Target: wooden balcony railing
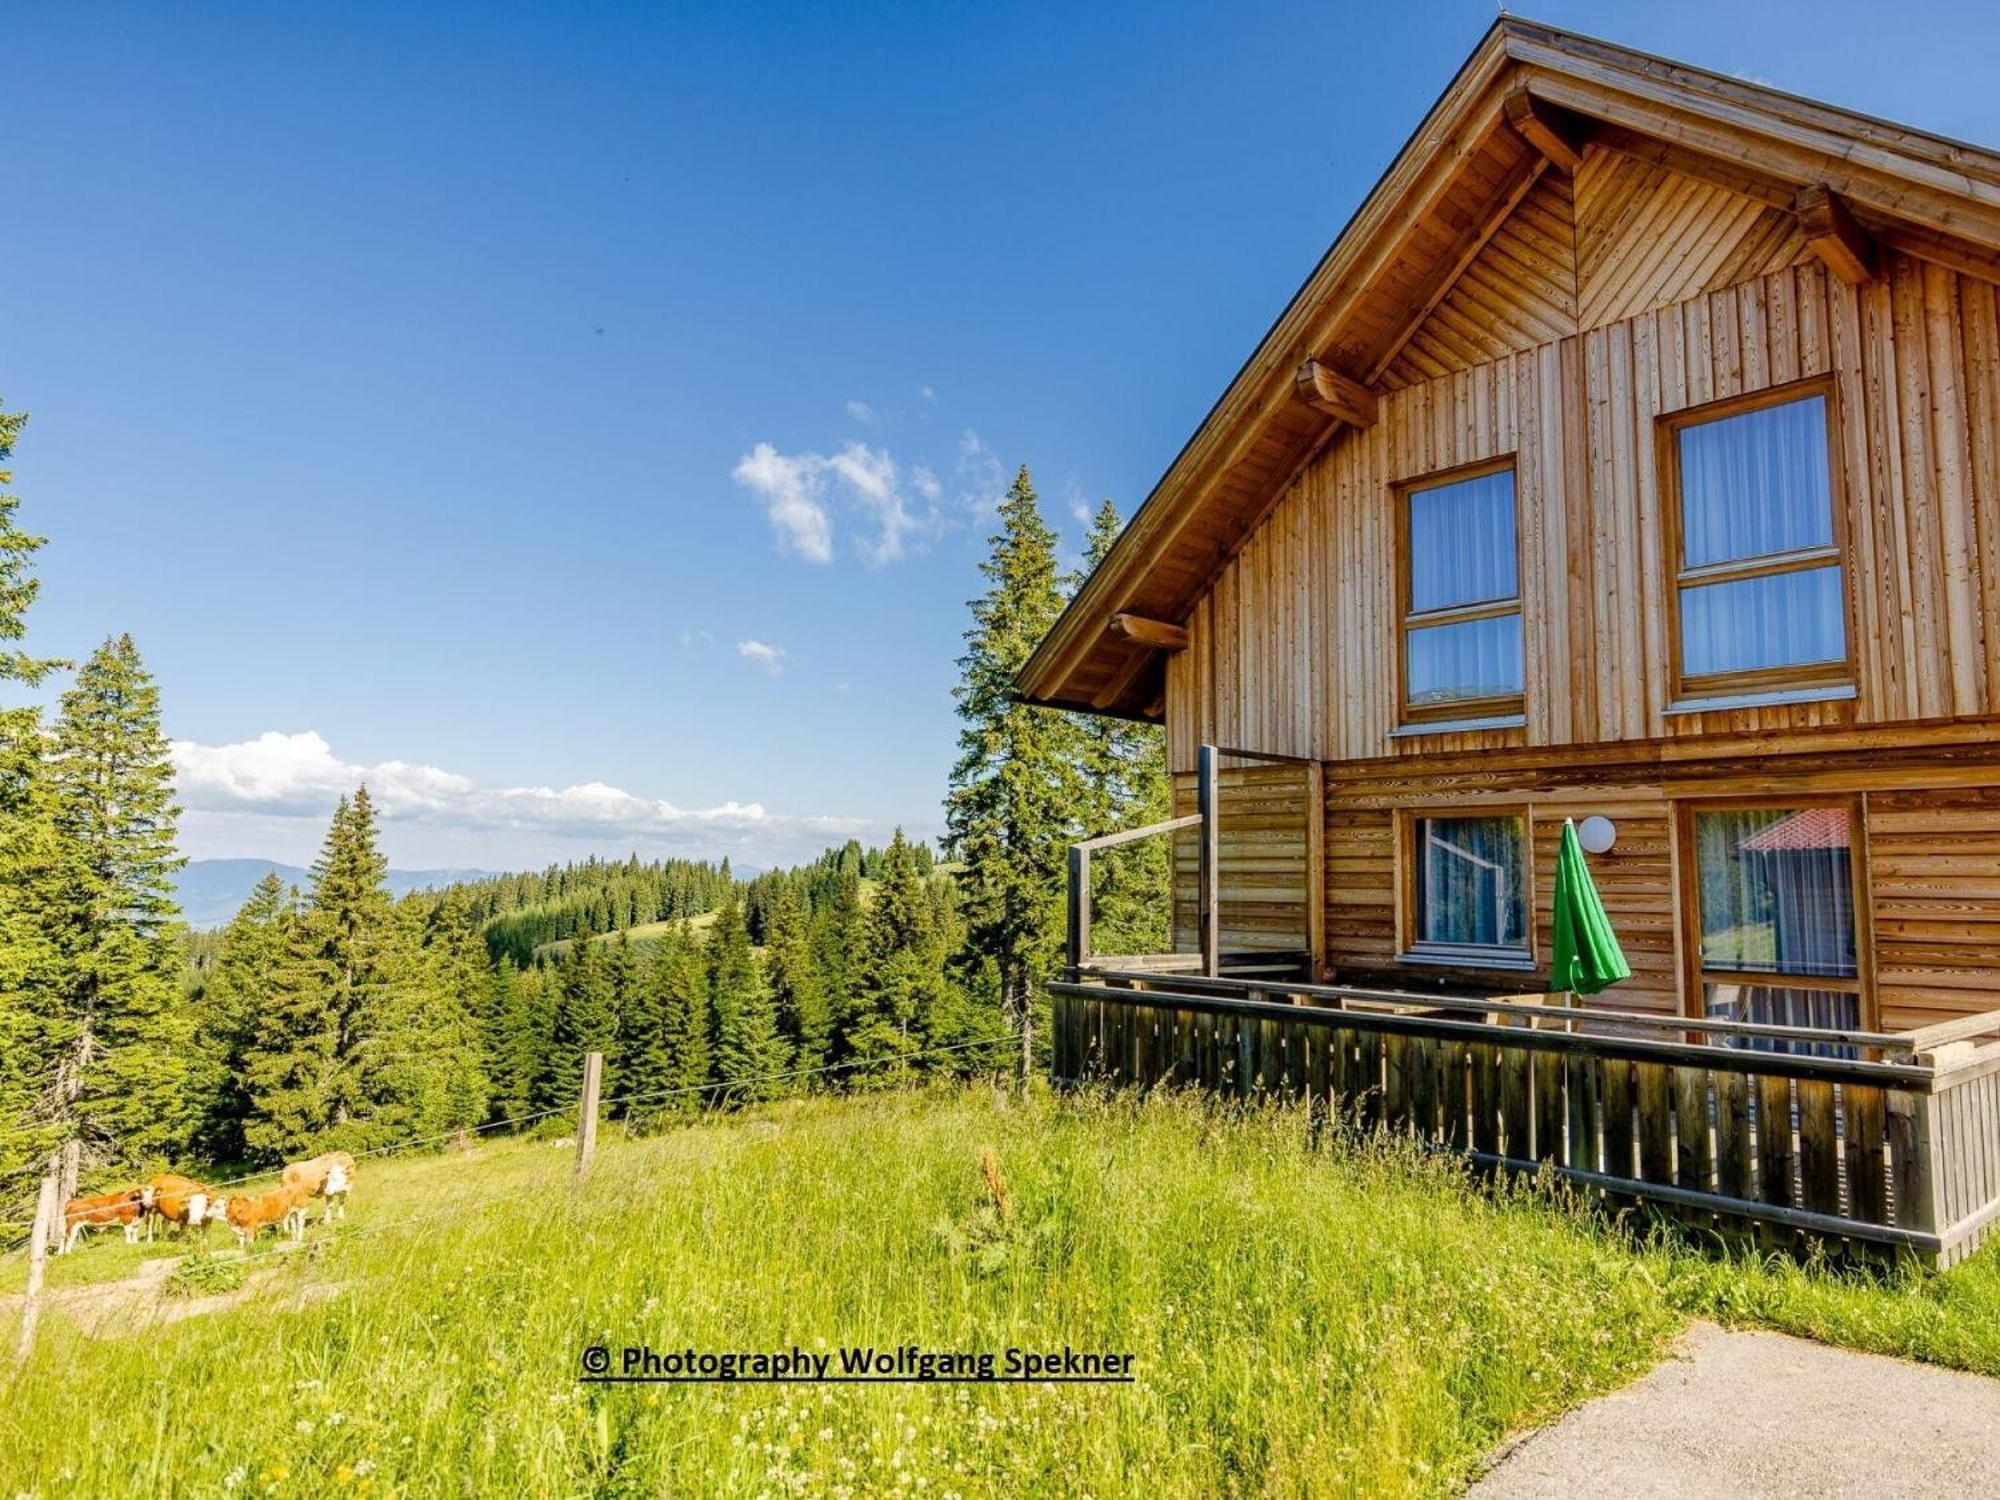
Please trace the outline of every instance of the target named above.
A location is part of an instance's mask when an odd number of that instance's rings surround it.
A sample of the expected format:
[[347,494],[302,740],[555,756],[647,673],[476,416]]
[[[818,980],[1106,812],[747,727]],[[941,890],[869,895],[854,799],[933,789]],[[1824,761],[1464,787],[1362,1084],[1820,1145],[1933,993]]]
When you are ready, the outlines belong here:
[[1232,1097],[1294,1098],[1367,1127],[1407,1133],[1494,1170],[1552,1173],[1613,1203],[1643,1203],[1700,1231],[1747,1235],[1765,1247],[1801,1251],[1809,1241],[1861,1259],[1908,1254],[1943,1267],[1971,1253],[2000,1214],[2000,1017],[2000,1010],[1903,1033],[1833,1031],[1566,1006],[1556,997],[1451,999],[1377,990],[1092,966],[1086,959],[1075,982],[1052,983],[1054,1071],[1057,1082],[1198,1086]]

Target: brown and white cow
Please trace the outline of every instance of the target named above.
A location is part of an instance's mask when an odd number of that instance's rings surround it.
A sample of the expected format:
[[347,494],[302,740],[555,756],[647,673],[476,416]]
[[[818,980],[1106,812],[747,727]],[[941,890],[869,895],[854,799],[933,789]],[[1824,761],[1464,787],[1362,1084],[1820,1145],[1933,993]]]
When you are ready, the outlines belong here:
[[66,1252],[74,1248],[85,1229],[121,1227],[128,1243],[136,1242],[142,1220],[147,1212],[145,1188],[134,1186],[109,1193],[73,1197],[64,1206],[64,1232],[61,1251]]
[[304,1203],[309,1195],[301,1185],[288,1184],[260,1195],[235,1195],[219,1198],[209,1212],[210,1217],[221,1216],[225,1218],[243,1248],[248,1249],[259,1232],[266,1227],[280,1227],[295,1240],[302,1240],[304,1231]]

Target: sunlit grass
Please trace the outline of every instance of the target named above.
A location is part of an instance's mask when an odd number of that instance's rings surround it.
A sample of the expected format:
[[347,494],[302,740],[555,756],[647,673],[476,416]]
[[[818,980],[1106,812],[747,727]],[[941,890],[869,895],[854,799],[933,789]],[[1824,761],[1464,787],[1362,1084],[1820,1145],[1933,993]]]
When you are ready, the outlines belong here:
[[[1469,1192],[1456,1168],[1396,1146],[1312,1144],[1298,1112],[1220,1113],[1187,1099],[1014,1102],[979,1090],[803,1102],[604,1145],[589,1186],[571,1196],[568,1152],[545,1143],[505,1143],[420,1161],[362,1164],[348,1226],[313,1231],[324,1247],[276,1257],[239,1303],[168,1326],[88,1338],[52,1311],[34,1360],[0,1402],[0,1493],[201,1492],[1010,1494],[1449,1493],[1503,1434],[1629,1378],[1657,1357],[1680,1317],[1660,1285],[1663,1257],[1631,1253],[1610,1229],[1530,1195]],[[1074,1347],[1133,1353],[1133,1385],[583,1386],[575,1380],[585,1345],[717,1350],[914,1344],[936,1351]],[[1014,1215],[1000,1223],[978,1172],[984,1145],[996,1146]],[[124,1246],[71,1256],[67,1277]]]

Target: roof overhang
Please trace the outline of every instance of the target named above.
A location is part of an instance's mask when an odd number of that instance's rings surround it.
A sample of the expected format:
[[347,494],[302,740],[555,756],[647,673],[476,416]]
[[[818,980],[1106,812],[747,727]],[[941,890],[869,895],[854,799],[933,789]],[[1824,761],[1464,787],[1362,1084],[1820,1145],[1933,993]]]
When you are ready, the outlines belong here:
[[1152,719],[1161,713],[1164,640],[1116,628],[1118,617],[1182,628],[1198,600],[1312,456],[1370,417],[1373,393],[1400,350],[1544,170],[1570,171],[1588,142],[1678,170],[1798,214],[1807,237],[1837,275],[1864,276],[1875,245],[1909,252],[2000,283],[2000,154],[1522,19],[1504,16],[1489,30],[1016,678],[1017,694],[1034,703]]

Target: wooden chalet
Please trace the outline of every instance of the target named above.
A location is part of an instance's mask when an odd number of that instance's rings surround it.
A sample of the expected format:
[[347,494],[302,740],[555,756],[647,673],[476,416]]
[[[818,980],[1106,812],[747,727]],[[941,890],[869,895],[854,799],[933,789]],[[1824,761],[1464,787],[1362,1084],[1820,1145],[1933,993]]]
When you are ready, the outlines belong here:
[[[1056,988],[1058,1071],[1331,1089],[1497,1163],[1554,1163],[1597,1188],[1851,1241],[1959,1254],[2000,1207],[2000,942],[2000,154],[1509,16],[1490,29],[1019,676],[1028,701],[1164,723],[1177,802],[1175,954],[1103,958],[1089,941],[1089,871],[1123,835],[1079,846],[1070,979]],[[1557,836],[1573,817],[1634,977],[1548,1029],[1548,928]]]

